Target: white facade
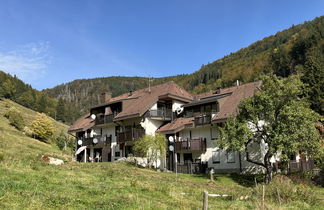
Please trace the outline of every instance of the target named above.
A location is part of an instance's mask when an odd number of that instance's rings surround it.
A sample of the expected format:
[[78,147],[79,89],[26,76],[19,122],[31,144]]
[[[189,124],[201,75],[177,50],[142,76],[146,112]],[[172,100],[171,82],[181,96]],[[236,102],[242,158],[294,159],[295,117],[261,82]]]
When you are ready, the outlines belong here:
[[[247,161],[246,156],[244,151],[240,152],[239,151],[229,152],[216,146],[217,138],[219,134],[216,126],[203,126],[205,127],[188,128],[183,130],[179,132],[179,140],[184,141],[187,139],[197,139],[201,138],[206,139],[206,151],[191,151],[181,152],[177,154],[180,158],[180,162],[177,164],[184,164],[184,154],[192,153],[192,161],[199,160],[203,163],[208,163],[208,168],[213,168],[216,173],[227,173],[234,172],[253,173],[257,173],[262,172],[263,168]],[[249,147],[250,157],[254,160],[260,162],[265,153],[264,145],[252,145]]]

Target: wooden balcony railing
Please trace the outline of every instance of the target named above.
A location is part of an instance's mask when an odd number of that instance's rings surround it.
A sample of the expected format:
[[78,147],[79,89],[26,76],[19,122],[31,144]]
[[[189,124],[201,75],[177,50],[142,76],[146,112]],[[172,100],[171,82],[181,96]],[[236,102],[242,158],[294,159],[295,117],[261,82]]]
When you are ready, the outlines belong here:
[[119,113],[114,113],[116,114],[102,115],[97,116],[96,121],[95,119],[95,123],[96,125],[103,124],[112,123],[114,119],[114,117]]
[[172,110],[170,109],[158,109],[154,110],[150,110],[146,112],[145,117],[152,118],[160,118],[164,119],[166,118],[171,119],[172,117]]
[[[87,138],[83,138],[82,141],[82,146],[93,146],[97,145],[104,146],[109,146],[111,143],[111,137],[105,136],[93,136],[95,137]],[[94,139],[97,139],[97,144],[93,143]]]
[[176,152],[193,151],[206,151],[206,140],[201,138],[199,139],[193,139],[185,141],[177,141],[173,144],[175,144],[175,150]]
[[288,167],[289,165],[289,170],[292,171],[307,171],[311,170],[315,168],[314,163],[312,160],[307,160],[309,161],[304,160],[300,160],[299,162],[294,161],[290,161]]
[[211,115],[201,115],[203,116],[198,116],[194,118],[195,127],[196,126],[210,124],[211,124]]
[[117,140],[119,143],[123,143],[127,141],[134,141],[144,136],[145,134],[145,130],[143,129],[133,129],[129,131],[121,132],[117,133]]

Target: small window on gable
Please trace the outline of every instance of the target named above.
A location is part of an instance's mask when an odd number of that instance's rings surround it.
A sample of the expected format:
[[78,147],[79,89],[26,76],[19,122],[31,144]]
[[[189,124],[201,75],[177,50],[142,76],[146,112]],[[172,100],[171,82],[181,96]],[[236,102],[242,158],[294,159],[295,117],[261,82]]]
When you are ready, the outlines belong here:
[[233,151],[228,151],[227,154],[227,163],[235,163],[235,152]]
[[219,135],[217,127],[211,127],[211,140],[217,140],[219,137]]
[[217,150],[212,152],[212,162],[215,163],[220,163],[220,150],[219,149]]
[[219,111],[218,108],[218,102],[217,104],[215,103],[211,105],[213,106],[211,107],[212,111],[210,111],[214,114],[218,112]]

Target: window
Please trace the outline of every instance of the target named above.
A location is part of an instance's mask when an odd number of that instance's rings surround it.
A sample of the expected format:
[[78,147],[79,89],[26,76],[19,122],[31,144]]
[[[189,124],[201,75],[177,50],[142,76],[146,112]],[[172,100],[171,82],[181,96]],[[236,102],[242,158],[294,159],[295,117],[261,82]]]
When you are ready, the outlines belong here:
[[227,152],[227,163],[235,163],[235,152],[231,151]]
[[120,157],[120,152],[115,152],[115,157]]
[[117,135],[120,131],[121,127],[119,126],[115,126],[115,136],[117,136]]
[[212,152],[212,159],[213,163],[220,163],[220,150],[219,149],[217,150]]
[[192,153],[185,153],[183,154],[184,162],[184,163],[193,162],[192,157]]
[[211,127],[211,140],[215,140],[219,138],[218,129],[215,127]]
[[204,113],[206,114],[210,114],[212,111],[212,106],[210,105],[206,105],[204,109]]

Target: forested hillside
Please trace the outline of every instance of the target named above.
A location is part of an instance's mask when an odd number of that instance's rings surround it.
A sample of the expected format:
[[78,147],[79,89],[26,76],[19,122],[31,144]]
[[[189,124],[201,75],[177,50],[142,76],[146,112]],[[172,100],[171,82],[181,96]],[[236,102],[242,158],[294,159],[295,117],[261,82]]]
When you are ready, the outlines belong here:
[[[173,80],[186,89],[194,93],[198,93],[214,89],[220,86],[224,87],[231,86],[236,79],[242,82],[249,82],[257,79],[259,75],[273,73],[285,77],[293,73],[299,72],[303,74],[302,81],[309,86],[308,98],[311,103],[311,107],[316,111],[323,114],[324,60],[324,15],[313,20],[300,25],[297,25],[256,42],[247,47],[213,62],[202,66],[201,69],[191,74],[188,74],[154,79],[152,83],[154,85]],[[99,95],[103,92],[110,91],[115,96],[128,91],[142,88],[148,86],[148,78],[138,77],[108,77],[102,78],[75,80],[75,81],[57,86],[51,89],[44,90],[44,92],[56,98],[61,98],[68,102],[76,105],[83,113],[91,106],[99,102]]]
[[81,114],[78,110],[74,105],[74,103],[67,103],[59,98],[59,100],[49,96],[46,93],[35,90],[30,85],[26,84],[15,76],[10,75],[0,71],[0,99],[3,98],[11,99],[12,100],[19,104],[38,112],[44,113],[48,115],[57,120],[64,122],[72,122]]

